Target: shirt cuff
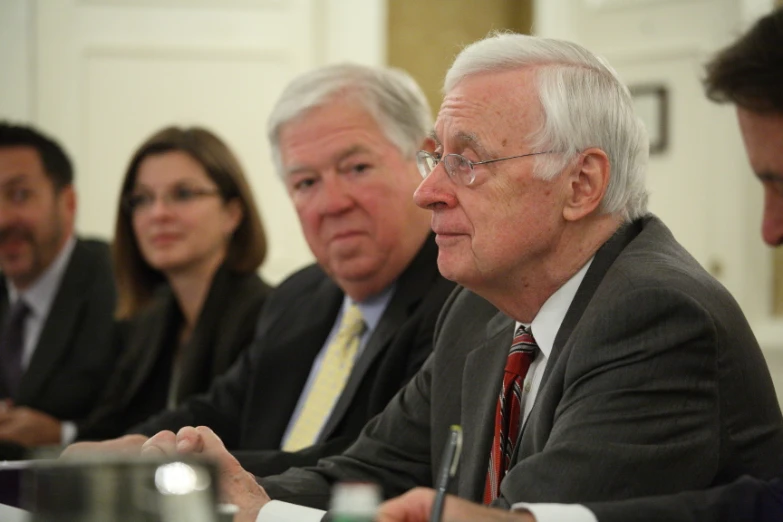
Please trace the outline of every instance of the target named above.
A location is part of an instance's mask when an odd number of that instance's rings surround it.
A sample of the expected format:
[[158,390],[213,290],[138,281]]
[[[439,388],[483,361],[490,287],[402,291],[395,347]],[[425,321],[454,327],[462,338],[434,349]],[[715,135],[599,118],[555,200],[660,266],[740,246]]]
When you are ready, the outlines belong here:
[[270,500],[260,511],[255,522],[320,522],[325,515],[325,511],[274,500]]
[[72,443],[76,438],[78,434],[78,430],[75,422],[71,421],[61,421],[61,439],[60,441],[62,446],[66,446]]
[[535,503],[517,503],[512,505],[511,509],[514,511],[526,511],[533,515],[537,522],[559,522],[563,521],[574,522],[599,522],[594,514],[584,506],[575,504]]

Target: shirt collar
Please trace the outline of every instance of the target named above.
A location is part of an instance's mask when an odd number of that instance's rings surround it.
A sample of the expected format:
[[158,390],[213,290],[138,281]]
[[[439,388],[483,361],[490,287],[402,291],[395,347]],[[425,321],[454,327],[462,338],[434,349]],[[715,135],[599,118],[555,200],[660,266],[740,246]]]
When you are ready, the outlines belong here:
[[[366,331],[374,331],[380,321],[381,317],[393,294],[397,284],[395,282],[380,293],[361,302],[355,302],[358,307],[367,326]],[[354,302],[351,298],[345,295],[342,306],[341,313],[344,314],[349,306]]]
[[[590,258],[585,265],[552,295],[544,303],[530,326],[532,334],[541,352],[548,358],[553,347],[554,341],[569,308],[582,281],[594,258]],[[522,323],[517,322],[516,329]]]
[[18,291],[10,280],[6,280],[9,293],[9,299],[11,304],[15,303],[19,297],[23,298],[30,308],[31,313],[39,317],[46,317],[53,302],[76,242],[75,236],[71,235],[53,262],[32,285],[23,291]]

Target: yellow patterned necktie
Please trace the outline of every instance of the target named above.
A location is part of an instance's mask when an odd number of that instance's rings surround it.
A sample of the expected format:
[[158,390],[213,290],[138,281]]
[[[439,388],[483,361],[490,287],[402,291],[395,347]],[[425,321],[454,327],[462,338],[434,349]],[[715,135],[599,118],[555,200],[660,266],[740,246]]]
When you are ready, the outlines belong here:
[[319,433],[348,379],[359,347],[361,334],[364,328],[364,321],[357,305],[353,303],[345,310],[338,331],[327,347],[321,366],[308,394],[303,407],[283,447],[284,451],[296,451],[314,444]]

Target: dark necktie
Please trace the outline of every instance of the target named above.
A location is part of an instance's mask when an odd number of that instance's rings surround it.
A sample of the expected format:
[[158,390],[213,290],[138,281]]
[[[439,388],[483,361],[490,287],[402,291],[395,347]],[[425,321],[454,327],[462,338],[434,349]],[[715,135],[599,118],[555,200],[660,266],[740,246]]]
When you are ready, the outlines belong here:
[[538,348],[528,327],[520,326],[516,331],[507,360],[501,389],[497,403],[494,436],[491,449],[490,460],[485,484],[484,499],[484,504],[489,504],[500,495],[500,484],[509,468],[512,454],[520,432],[523,414],[521,404],[521,399],[525,378],[531,365],[537,354]]
[[23,373],[22,362],[24,343],[24,325],[31,308],[21,299],[17,299],[11,309],[0,335],[0,366],[4,375],[7,390],[11,397],[15,396]]

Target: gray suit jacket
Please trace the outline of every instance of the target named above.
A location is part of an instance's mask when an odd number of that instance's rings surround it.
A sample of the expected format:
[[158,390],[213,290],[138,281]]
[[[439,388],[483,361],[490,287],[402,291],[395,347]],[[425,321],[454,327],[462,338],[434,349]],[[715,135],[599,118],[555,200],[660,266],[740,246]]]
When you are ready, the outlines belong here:
[[[771,476],[783,463],[783,423],[767,367],[743,314],[728,292],[699,266],[657,218],[649,216],[624,227],[599,250],[576,295],[555,340],[534,406],[512,459],[512,468],[502,483],[498,507],[518,502],[586,502],[682,491],[726,482],[744,473]],[[435,351],[424,367],[379,416],[369,423],[356,443],[341,456],[323,460],[316,469],[296,470],[260,481],[273,498],[324,508],[332,481],[363,480],[382,483],[386,496],[397,495],[414,486],[433,486],[450,425],[461,424],[464,432],[463,459],[451,492],[473,501],[481,500],[491,442],[495,403],[515,322],[472,292],[459,288],[444,306],[436,331]]]

